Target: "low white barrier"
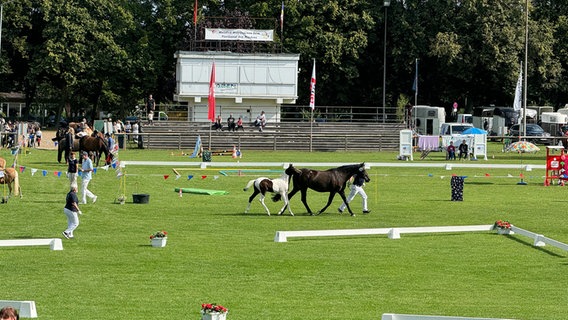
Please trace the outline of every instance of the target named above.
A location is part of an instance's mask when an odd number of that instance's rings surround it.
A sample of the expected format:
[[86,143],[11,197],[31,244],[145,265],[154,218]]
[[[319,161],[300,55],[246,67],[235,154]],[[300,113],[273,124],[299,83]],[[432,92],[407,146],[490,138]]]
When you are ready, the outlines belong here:
[[541,234],[537,234],[527,230],[512,225],[509,234],[519,234],[533,239],[533,246],[543,247],[547,244],[558,248],[563,250],[568,251],[568,245],[564,243],[558,241],[547,237]]
[[34,246],[49,245],[51,250],[63,250],[62,240],[59,238],[54,238],[50,239],[18,239],[4,240],[0,240],[0,247],[23,246]]
[[[287,239],[293,237],[309,237],[332,236],[347,236],[370,235],[387,235],[391,239],[400,239],[400,234],[411,233],[432,233],[455,232],[464,232],[487,231],[494,230],[494,224],[489,225],[450,226],[426,227],[406,227],[384,228],[358,229],[315,230],[295,231],[277,231],[274,240],[276,242],[287,242]],[[498,230],[505,234],[518,234],[534,239],[533,246],[543,247],[547,244],[563,250],[568,251],[568,244],[563,243],[536,233],[511,225],[511,228],[507,230]]]
[[433,316],[417,315],[397,314],[387,313],[382,315],[382,320],[512,320],[514,319],[492,318],[480,318],[462,317],[440,316]]
[[406,227],[384,228],[358,229],[317,230],[297,231],[277,231],[274,240],[276,242],[287,242],[287,238],[294,237],[305,237],[328,236],[345,236],[368,235],[387,235],[391,239],[399,239],[401,234],[410,233],[432,233],[455,232],[491,231],[494,225],[489,225],[450,226],[426,227]]
[[0,300],[0,309],[4,307],[12,307],[18,310],[19,316],[21,318],[38,318],[35,303],[34,301],[18,301],[4,300]]

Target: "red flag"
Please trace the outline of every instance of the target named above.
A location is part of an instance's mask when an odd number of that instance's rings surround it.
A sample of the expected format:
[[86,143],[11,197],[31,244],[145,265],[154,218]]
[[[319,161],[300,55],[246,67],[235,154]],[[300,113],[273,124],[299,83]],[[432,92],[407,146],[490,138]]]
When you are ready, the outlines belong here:
[[195,27],[197,25],[198,9],[198,2],[199,1],[195,0],[194,6],[193,21]]
[[167,180],[169,177],[169,175],[164,175],[164,179]]
[[215,85],[215,63],[213,62],[210,81],[209,87],[208,106],[208,119],[212,122],[216,121],[215,120],[215,89],[214,91]]
[[314,58],[313,68],[310,86],[310,101],[309,105],[312,110],[313,111],[315,107],[315,96],[316,76],[316,67],[315,60]]

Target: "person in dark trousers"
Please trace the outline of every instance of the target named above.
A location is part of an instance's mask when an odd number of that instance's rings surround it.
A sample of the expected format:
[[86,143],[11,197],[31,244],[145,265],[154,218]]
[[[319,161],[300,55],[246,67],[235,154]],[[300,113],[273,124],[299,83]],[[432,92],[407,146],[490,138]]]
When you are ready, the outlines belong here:
[[234,132],[236,128],[235,119],[231,113],[227,120],[228,131],[232,131]]
[[75,155],[75,152],[71,152],[68,161],[68,165],[67,176],[70,182],[70,187],[74,187],[73,186],[77,187],[78,166],[78,160]]
[[152,94],[150,94],[147,101],[146,106],[148,118],[148,125],[154,125],[153,120],[155,108],[155,101],[153,98]]
[[448,160],[454,160],[456,159],[455,152],[456,151],[455,147],[452,140],[451,142],[450,140],[450,145],[448,145],[447,150],[447,154]]
[[[360,172],[353,177],[353,182],[351,186],[351,190],[349,195],[346,200],[348,204],[352,201],[357,194],[360,194],[362,198],[363,214],[367,214],[371,212],[368,208],[367,203],[367,195],[363,188],[365,180],[363,172]],[[338,209],[339,213],[343,213],[346,207],[346,203],[344,201]]]
[[459,160],[461,160],[463,155],[464,160],[467,160],[468,156],[468,146],[466,142],[466,140],[463,140],[461,144],[460,143],[458,150],[459,148]]

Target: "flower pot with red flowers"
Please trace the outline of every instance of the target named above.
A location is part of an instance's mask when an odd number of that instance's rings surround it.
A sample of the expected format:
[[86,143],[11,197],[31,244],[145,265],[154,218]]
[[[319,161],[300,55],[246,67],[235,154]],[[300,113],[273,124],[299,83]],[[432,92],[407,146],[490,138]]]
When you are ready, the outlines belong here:
[[167,242],[167,232],[162,230],[155,233],[150,236],[152,247],[165,247]]
[[507,221],[501,220],[497,220],[494,224],[493,229],[496,229],[498,234],[511,234],[511,224]]
[[202,314],[201,320],[226,320],[227,312],[228,314],[228,309],[221,305],[205,303],[201,305],[201,316]]

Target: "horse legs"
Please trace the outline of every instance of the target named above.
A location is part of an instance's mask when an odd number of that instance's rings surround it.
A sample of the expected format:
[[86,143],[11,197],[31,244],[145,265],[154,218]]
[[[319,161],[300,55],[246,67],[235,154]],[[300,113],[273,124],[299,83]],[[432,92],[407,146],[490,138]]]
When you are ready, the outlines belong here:
[[318,211],[317,215],[318,215],[322,213],[329,207],[333,200],[336,192],[332,192],[334,191],[330,192],[330,195],[329,195],[327,204],[319,211]]
[[289,213],[290,211],[291,216],[295,216],[294,215],[292,211],[290,206],[289,205],[289,200],[287,196],[286,192],[281,193],[281,194],[284,204],[280,211],[279,211],[278,215],[282,215],[286,208],[288,207]]
[[265,194],[263,193],[262,192],[259,200],[265,209],[268,215],[269,216],[270,216],[270,212],[268,208],[265,204],[264,200],[265,198]]
[[307,188],[301,190],[301,200],[307,210],[310,215],[314,215],[313,214],[307,203]]
[[256,188],[254,188],[254,192],[253,193],[249,198],[249,200],[247,208],[246,207],[244,214],[248,213],[249,210],[252,202],[256,196],[257,195],[260,193]]

